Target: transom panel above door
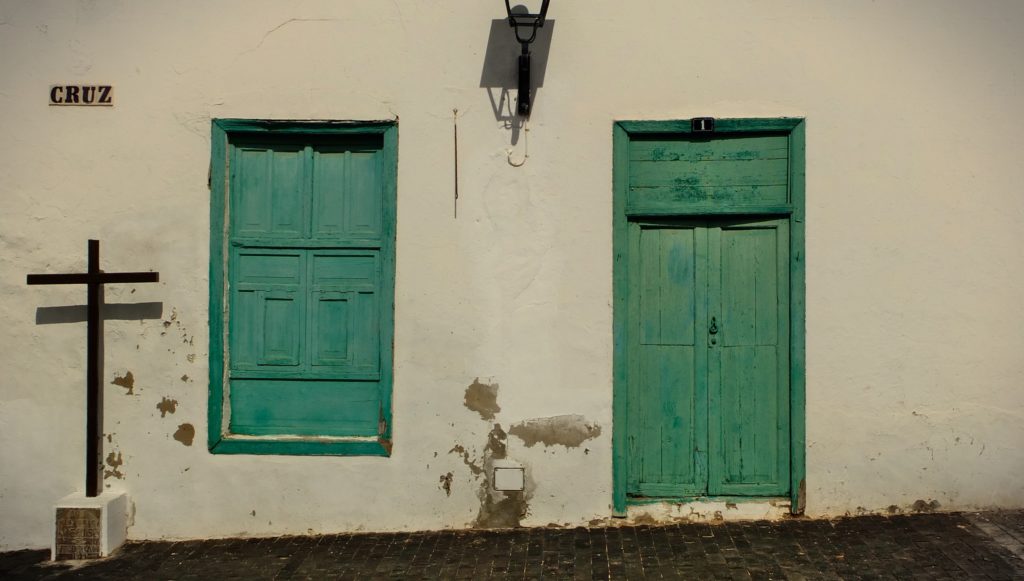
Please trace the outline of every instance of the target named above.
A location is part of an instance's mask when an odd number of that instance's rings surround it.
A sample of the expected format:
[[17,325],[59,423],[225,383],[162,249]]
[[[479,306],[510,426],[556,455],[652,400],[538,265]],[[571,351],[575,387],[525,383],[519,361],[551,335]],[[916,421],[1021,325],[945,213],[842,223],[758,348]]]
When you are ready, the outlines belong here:
[[803,438],[803,136],[801,120],[718,120],[722,134],[690,135],[688,122],[619,122],[615,129],[615,509],[623,514],[627,502],[702,497],[792,497],[794,513],[802,510]]

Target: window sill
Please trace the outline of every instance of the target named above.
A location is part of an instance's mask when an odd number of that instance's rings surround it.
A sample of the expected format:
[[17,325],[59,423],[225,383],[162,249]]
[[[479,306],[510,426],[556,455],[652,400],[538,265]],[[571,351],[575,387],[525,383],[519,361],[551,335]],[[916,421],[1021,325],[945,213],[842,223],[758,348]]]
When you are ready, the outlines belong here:
[[211,442],[209,449],[212,454],[285,455],[324,456],[375,456],[390,457],[392,445],[391,440],[377,439],[307,438],[284,438],[278,439],[230,436]]

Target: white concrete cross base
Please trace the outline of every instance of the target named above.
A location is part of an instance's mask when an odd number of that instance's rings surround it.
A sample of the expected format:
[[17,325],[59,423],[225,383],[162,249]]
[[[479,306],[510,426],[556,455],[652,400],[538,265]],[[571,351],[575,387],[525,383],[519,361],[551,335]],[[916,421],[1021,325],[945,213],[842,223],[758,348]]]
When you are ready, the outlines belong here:
[[106,491],[95,497],[90,498],[81,493],[76,493],[63,498],[55,505],[51,551],[51,560],[68,560],[93,559],[108,556],[125,541],[128,522],[128,495],[122,492],[112,492]]

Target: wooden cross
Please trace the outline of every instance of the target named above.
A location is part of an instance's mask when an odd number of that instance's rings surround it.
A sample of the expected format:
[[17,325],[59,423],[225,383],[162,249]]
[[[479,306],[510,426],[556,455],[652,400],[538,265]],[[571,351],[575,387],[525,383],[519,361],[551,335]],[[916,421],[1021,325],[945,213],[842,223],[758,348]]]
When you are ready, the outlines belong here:
[[102,486],[102,444],[103,407],[101,386],[103,370],[101,347],[103,323],[101,311],[104,300],[104,283],[134,283],[159,282],[159,272],[147,272],[104,273],[100,268],[98,240],[88,240],[88,272],[69,274],[27,274],[27,285],[67,284],[87,284],[87,424],[86,447],[86,497],[97,497]]

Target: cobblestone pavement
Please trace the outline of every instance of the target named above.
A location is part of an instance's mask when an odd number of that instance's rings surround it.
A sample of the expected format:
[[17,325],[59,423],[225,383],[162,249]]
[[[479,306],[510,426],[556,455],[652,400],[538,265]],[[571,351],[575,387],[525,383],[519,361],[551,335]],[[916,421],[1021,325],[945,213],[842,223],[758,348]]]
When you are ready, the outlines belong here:
[[987,513],[924,514],[892,517],[868,516],[827,521],[801,519],[720,524],[683,524],[580,528],[543,528],[494,531],[447,531],[416,533],[360,534],[174,542],[136,542],[127,544],[112,558],[77,565],[46,562],[48,551],[19,551],[0,554],[0,579],[510,579],[1024,579],[1024,510]]

